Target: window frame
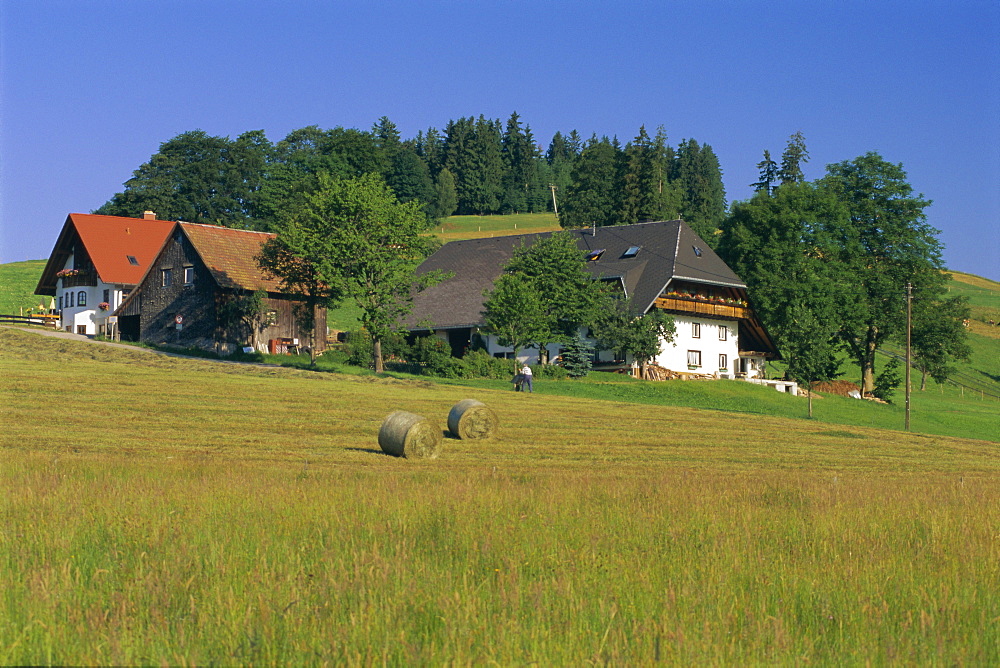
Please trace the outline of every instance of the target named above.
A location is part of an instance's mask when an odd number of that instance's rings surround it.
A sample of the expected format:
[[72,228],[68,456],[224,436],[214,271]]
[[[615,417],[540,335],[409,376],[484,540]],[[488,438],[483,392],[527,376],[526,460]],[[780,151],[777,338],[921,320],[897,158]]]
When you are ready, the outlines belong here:
[[194,265],[187,265],[183,267],[183,285],[187,286],[191,286],[194,284],[195,276]]
[[701,322],[692,322],[692,338],[697,339],[701,338]]
[[702,364],[702,356],[700,350],[687,350],[687,365],[690,367],[694,367],[701,368]]
[[719,328],[719,341],[728,341],[728,334],[729,330],[728,326],[720,325]]
[[719,353],[719,367],[720,371],[728,371],[728,354]]
[[82,290],[77,292],[77,306],[82,307],[87,306],[87,292]]
[[172,268],[161,268],[161,287],[172,287]]

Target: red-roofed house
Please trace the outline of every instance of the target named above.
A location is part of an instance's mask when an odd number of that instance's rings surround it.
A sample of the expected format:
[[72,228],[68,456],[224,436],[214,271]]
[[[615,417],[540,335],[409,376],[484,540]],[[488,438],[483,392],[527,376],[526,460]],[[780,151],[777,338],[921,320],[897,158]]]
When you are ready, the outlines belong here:
[[69,214],[36,288],[35,294],[55,296],[61,318],[59,327],[72,332],[91,335],[105,332],[107,318],[138,283],[174,226],[174,221],[156,220],[154,212],[146,212],[143,219],[76,213]]
[[318,353],[325,349],[326,313],[322,307],[316,310],[313,336],[299,325],[295,310],[302,301],[295,296],[283,293],[278,280],[264,274],[259,268],[256,260],[263,244],[276,235],[209,225],[180,222],[174,224],[141,278],[138,286],[115,311],[122,338],[153,343],[164,343],[198,347],[225,354],[246,345],[248,336],[242,327],[223,316],[224,305],[235,296],[266,291],[267,326],[254,337],[262,341],[285,339],[298,340],[304,348],[313,337]]

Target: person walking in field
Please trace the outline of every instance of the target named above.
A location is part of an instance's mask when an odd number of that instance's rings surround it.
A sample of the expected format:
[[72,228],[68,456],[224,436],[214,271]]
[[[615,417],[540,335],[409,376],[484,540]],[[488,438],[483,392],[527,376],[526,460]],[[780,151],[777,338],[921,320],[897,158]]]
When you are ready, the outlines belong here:
[[525,388],[529,393],[533,393],[532,371],[526,362],[521,370],[522,382],[522,392]]

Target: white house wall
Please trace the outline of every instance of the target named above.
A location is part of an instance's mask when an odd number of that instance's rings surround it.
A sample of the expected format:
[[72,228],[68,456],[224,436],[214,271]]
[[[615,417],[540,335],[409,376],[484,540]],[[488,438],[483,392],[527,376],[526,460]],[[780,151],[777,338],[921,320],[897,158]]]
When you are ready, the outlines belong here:
[[[729,321],[674,315],[676,333],[673,344],[664,344],[659,355],[654,359],[657,365],[673,371],[735,377],[737,360],[739,356],[738,339],[738,321],[734,320]],[[688,351],[696,351],[700,353],[700,365],[693,367],[689,364]],[[725,339],[720,338],[720,332],[725,327]],[[725,355],[725,366],[722,366],[721,356]],[[698,327],[697,337],[694,332],[696,323]]]
[[[64,287],[62,277],[57,282],[56,302],[60,309],[61,321],[61,328],[69,332],[95,335],[102,332],[108,316],[120,305],[127,293],[121,285],[105,283],[98,280],[98,286],[86,286]],[[103,311],[99,309],[99,304],[105,301],[104,290],[108,291],[109,310]],[[86,294],[86,306],[78,306],[80,293]],[[65,264],[64,269],[74,268],[72,255]],[[72,307],[67,305],[73,303]]]

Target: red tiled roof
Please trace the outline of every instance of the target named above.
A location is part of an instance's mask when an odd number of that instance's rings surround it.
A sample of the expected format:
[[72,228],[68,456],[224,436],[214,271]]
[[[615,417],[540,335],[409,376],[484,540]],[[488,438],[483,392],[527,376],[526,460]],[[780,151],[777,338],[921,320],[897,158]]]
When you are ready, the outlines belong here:
[[[71,213],[67,218],[38,285],[37,294],[55,294],[56,282],[55,273],[61,269],[71,254],[74,239],[78,237],[91,259],[98,275],[103,282],[130,285],[137,285],[148,266],[157,254],[174,225],[173,221],[153,220],[79,213]],[[138,262],[134,265],[128,260],[131,255]]]
[[264,243],[277,235],[267,233],[248,231],[217,226],[180,222],[179,226],[184,232],[220,287],[253,290],[262,289],[271,292],[281,292],[279,281],[264,274],[258,266],[256,259]]

